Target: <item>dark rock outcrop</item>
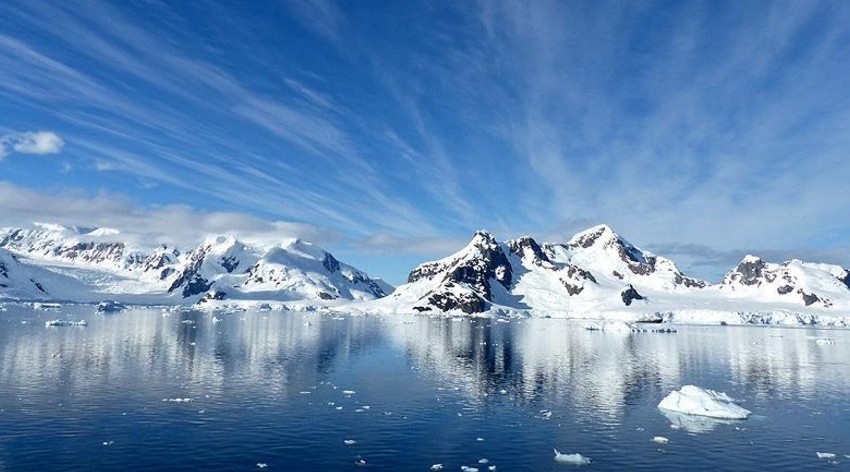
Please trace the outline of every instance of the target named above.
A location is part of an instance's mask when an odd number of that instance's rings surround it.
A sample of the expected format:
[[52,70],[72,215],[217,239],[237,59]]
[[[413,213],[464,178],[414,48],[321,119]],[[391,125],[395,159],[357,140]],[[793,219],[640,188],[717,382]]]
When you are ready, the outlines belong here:
[[638,293],[636,289],[631,285],[626,289],[621,292],[621,297],[623,302],[626,306],[630,306],[634,300],[645,300],[645,297]]

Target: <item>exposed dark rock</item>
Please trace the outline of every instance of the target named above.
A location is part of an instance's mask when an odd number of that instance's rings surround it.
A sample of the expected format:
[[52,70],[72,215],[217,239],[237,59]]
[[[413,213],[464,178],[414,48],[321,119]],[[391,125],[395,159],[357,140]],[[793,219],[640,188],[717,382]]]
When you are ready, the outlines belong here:
[[808,294],[799,289],[798,293],[800,293],[804,302],[805,306],[810,306],[815,303],[823,301],[821,299],[821,298],[814,294]]
[[580,286],[574,285],[562,279],[561,280],[562,283],[571,297],[579,294],[584,290],[584,287]]
[[637,292],[637,290],[630,284],[627,289],[626,289],[621,293],[621,297],[623,301],[626,306],[630,306],[633,300],[644,300],[645,298]]
[[444,268],[443,265],[437,262],[432,262],[423,264],[415,268],[408,276],[408,283],[412,283],[424,279],[430,279],[441,272]]
[[758,284],[763,276],[765,267],[766,265],[764,261],[760,259],[754,260],[745,260],[740,263],[735,270],[736,274],[732,276],[738,275],[738,281],[743,284],[749,286]]
[[702,280],[695,279],[688,277],[684,276],[678,273],[675,276],[675,283],[679,285],[683,285],[689,288],[705,288],[706,282]]
[[567,273],[568,277],[573,278],[577,277],[597,283],[597,281],[594,276],[590,272],[572,264],[568,265]]
[[206,292],[202,298],[198,300],[197,304],[202,304],[210,301],[217,300],[223,300],[227,297],[225,292],[216,290]]
[[620,273],[617,271],[612,271],[613,275],[619,279],[622,280],[624,279],[624,275]]
[[322,263],[325,269],[332,273],[338,272],[340,269],[340,262],[329,253],[326,253]]
[[228,273],[232,273],[238,266],[240,262],[236,256],[224,256],[219,259],[220,264]]
[[521,258],[529,257],[537,264],[544,262],[552,262],[538,243],[532,238],[528,236],[525,236],[515,240],[510,241],[508,245],[511,251],[512,252]]
[[580,237],[575,243],[577,245],[583,248],[588,248],[592,246],[598,239],[608,228],[604,226],[601,226],[591,233],[585,234]]
[[784,295],[792,292],[795,288],[790,285],[784,285],[777,288],[777,293],[781,295]]
[[421,312],[432,311],[432,308],[427,306],[414,306],[413,309],[418,312]]
[[428,299],[428,303],[442,311],[446,311],[458,309],[468,314],[485,312],[487,305],[487,301],[479,295],[475,293],[453,294],[455,293],[434,293]]
[[8,278],[8,270],[3,261],[0,261],[0,276],[5,277],[3,278]]
[[33,283],[36,288],[43,293],[47,294],[47,292],[42,285],[38,282],[32,279],[30,279],[30,282]]
[[338,296],[324,292],[319,292],[318,295],[320,299],[325,300],[332,300],[338,298]]

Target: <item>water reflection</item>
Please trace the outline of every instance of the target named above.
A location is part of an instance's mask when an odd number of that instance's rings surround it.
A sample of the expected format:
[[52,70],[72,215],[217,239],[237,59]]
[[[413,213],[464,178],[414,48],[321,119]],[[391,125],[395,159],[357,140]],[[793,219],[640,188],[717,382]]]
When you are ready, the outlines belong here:
[[[179,396],[221,395],[246,384],[263,385],[259,394],[274,398],[290,395],[326,379],[339,363],[349,364],[362,355],[386,344],[404,353],[409,364],[434,381],[458,389],[472,404],[485,405],[495,396],[506,396],[518,405],[536,408],[551,404],[570,404],[588,421],[617,425],[630,405],[658,401],[672,389],[690,383],[757,399],[798,398],[802,400],[846,390],[850,383],[850,371],[843,367],[850,358],[850,340],[844,332],[783,329],[684,327],[674,334],[589,332],[577,324],[558,320],[516,320],[506,323],[485,319],[457,319],[418,317],[346,317],[340,320],[327,315],[271,312],[218,314],[214,316],[199,312],[162,313],[149,309],[93,318],[88,328],[43,328],[44,312],[21,312],[4,314],[0,342],[0,380],[6,393],[24,399],[48,390],[72,397],[92,396],[115,385],[164,384],[163,379],[173,379]],[[839,341],[827,346],[816,343],[812,336],[831,336]],[[704,429],[677,418],[670,421],[692,431]],[[731,384],[717,384],[718,379],[730,379]],[[38,407],[36,399],[29,406]]]

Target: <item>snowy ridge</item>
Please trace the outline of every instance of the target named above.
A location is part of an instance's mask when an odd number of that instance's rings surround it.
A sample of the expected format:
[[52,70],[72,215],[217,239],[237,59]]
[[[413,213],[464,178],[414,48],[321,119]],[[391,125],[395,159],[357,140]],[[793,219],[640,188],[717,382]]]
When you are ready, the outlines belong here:
[[[331,254],[306,242],[295,240],[270,248],[251,247],[231,236],[208,237],[194,249],[182,250],[163,245],[148,250],[133,248],[118,240],[120,233],[111,229],[69,228],[53,225],[40,224],[31,229],[14,228],[0,232],[0,258],[5,269],[0,271],[0,298],[76,301],[88,303],[108,299],[141,304],[203,304],[211,306],[250,301],[302,302],[299,306],[324,305],[354,300],[370,300],[392,291],[392,287],[346,264],[340,262]],[[13,273],[14,279],[8,279],[3,273]]]
[[638,248],[605,225],[599,225],[576,234],[565,243],[539,243],[529,236],[500,243],[486,231],[478,231],[463,249],[443,259],[422,264],[411,272],[407,282],[388,297],[346,308],[367,312],[390,313],[423,313],[508,314],[595,319],[697,322],[737,324],[815,324],[850,325],[850,273],[839,266],[807,263],[795,260],[779,264],[768,264],[750,255],[726,276],[722,283],[713,285],[685,274],[670,260]]

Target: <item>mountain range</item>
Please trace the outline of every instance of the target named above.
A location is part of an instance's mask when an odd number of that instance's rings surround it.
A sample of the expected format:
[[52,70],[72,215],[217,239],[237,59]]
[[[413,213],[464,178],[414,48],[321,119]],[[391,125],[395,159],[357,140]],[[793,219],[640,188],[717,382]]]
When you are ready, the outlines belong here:
[[540,243],[528,236],[501,242],[488,232],[478,231],[463,249],[443,259],[421,264],[410,272],[407,283],[395,288],[337,260],[331,253],[296,238],[272,247],[257,248],[230,236],[210,237],[194,248],[182,249],[164,245],[145,251],[123,242],[118,231],[99,228],[73,228],[42,224],[27,228],[6,229],[0,232],[0,298],[24,300],[60,300],[89,303],[107,299],[128,303],[182,305],[284,304],[288,307],[322,307],[372,313],[494,313],[560,317],[661,320],[812,324],[850,324],[850,272],[837,265],[809,263],[796,260],[773,264],[749,254],[716,285],[684,274],[671,260],[638,248],[603,224],[576,234],[565,243]]

